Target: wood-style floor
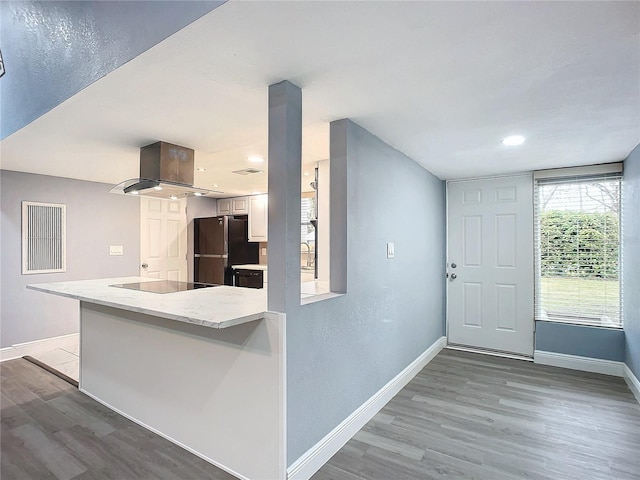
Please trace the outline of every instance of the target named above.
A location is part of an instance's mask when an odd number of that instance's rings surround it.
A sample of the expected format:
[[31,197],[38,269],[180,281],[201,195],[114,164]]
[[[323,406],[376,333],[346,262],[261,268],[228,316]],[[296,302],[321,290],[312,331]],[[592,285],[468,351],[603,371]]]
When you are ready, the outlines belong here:
[[431,362],[323,467],[313,476],[312,480],[468,479],[483,480],[640,480],[640,407],[622,378],[579,372],[525,362],[449,350],[444,350]]
[[[640,407],[622,379],[536,365],[526,362],[444,350],[314,476],[312,480],[399,480],[404,479],[547,480],[640,480]],[[86,396],[64,381],[22,359],[1,363],[1,479],[5,480],[54,479],[169,479],[173,480],[234,479],[230,475],[115,413]]]
[[127,480],[195,480],[205,479],[230,480],[234,477],[168,441],[128,420],[81,393],[73,386],[39,367],[22,359],[0,363],[1,383],[1,452],[0,479],[5,480],[90,480],[116,479]]

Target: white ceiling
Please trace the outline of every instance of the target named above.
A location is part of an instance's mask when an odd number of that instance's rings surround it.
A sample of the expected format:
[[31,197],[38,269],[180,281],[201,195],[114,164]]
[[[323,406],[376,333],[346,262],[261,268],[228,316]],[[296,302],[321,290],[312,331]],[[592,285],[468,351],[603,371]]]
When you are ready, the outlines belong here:
[[[286,78],[303,88],[303,162],[312,175],[313,162],[328,158],[328,121],[349,117],[444,180],[556,167],[620,161],[640,142],[640,2],[256,2],[230,1],[94,83],[5,140],[1,144],[3,169],[114,183],[138,176],[139,147],[160,140],[196,149],[196,166],[207,170],[195,174],[195,186],[225,191],[224,196],[266,190],[267,172],[246,177],[229,173],[249,166],[248,155],[267,155],[267,87]],[[499,140],[510,134],[522,134],[528,139],[521,147],[505,147]]]

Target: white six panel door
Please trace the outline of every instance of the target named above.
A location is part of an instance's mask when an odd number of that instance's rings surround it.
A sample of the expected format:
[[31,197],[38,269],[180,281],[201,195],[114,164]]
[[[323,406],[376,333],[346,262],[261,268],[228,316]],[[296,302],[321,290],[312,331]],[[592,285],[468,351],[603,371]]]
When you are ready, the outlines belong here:
[[533,355],[534,310],[533,209],[533,186],[531,174],[513,176],[448,182],[448,337],[449,343],[529,356]]
[[176,200],[140,197],[141,214],[140,218],[141,226],[141,238],[140,253],[141,261],[140,276],[175,281],[187,281],[187,234],[186,199]]

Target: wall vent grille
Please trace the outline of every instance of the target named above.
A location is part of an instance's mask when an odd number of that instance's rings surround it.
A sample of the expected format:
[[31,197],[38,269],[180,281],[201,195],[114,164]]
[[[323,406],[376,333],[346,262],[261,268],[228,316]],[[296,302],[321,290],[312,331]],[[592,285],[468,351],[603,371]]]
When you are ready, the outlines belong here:
[[31,274],[65,272],[66,268],[66,205],[23,201],[22,206],[22,274]]

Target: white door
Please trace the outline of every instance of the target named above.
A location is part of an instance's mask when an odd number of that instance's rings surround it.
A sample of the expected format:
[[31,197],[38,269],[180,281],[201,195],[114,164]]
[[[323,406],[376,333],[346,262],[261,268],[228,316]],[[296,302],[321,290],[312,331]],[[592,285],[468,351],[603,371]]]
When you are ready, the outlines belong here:
[[187,281],[187,232],[186,199],[175,200],[140,197],[141,214],[140,219],[141,223],[140,276],[167,280],[182,281]]
[[448,339],[449,343],[529,356],[533,355],[534,312],[533,209],[533,186],[531,174],[448,182],[448,323]]

